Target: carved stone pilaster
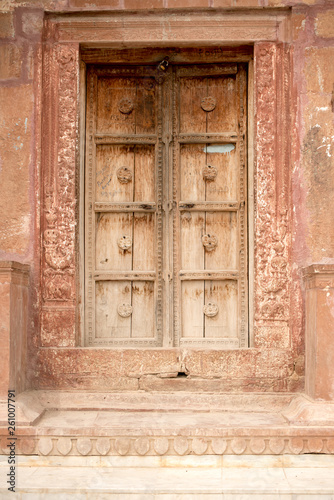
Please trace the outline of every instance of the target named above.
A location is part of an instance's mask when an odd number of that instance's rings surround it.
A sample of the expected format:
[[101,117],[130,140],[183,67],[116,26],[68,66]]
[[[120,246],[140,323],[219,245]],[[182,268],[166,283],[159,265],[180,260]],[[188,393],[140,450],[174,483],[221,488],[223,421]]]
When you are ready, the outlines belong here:
[[[256,200],[255,217],[255,346],[270,345],[270,338],[275,330],[279,339],[289,324],[291,270],[290,257],[291,239],[289,201],[289,172],[286,117],[288,116],[289,90],[289,74],[290,54],[283,44],[267,43],[260,43],[255,46],[256,102],[256,149],[257,159],[255,177]],[[290,343],[285,334],[281,347],[288,347]],[[261,338],[257,338],[259,331]]]
[[78,67],[79,59],[78,44],[68,44],[50,43],[44,49],[44,117],[43,130],[46,143],[44,150],[43,165],[43,200],[42,223],[42,278],[41,282],[43,303],[42,308],[42,345],[65,346],[75,346],[75,338],[76,266],[75,238],[76,218],[76,159],[77,137]]

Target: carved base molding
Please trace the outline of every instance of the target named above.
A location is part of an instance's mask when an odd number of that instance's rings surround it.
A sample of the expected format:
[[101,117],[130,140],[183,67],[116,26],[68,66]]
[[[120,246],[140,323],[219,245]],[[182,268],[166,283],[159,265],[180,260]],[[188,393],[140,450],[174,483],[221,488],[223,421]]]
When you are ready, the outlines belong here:
[[[162,456],[167,455],[172,456],[199,455],[274,455],[291,454],[296,455],[313,453],[334,454],[334,444],[333,431],[327,433],[329,434],[319,433],[314,428],[309,431],[309,436],[304,432],[292,436],[282,433],[273,438],[269,434],[248,438],[236,434],[228,437],[210,436],[198,436],[194,437],[176,436],[157,436],[153,438],[149,436],[136,436],[130,438],[126,436],[105,436],[97,437],[56,435],[36,437],[17,437],[17,449],[19,454],[26,455],[57,456]],[[8,454],[5,442],[6,438],[2,439],[2,453]]]

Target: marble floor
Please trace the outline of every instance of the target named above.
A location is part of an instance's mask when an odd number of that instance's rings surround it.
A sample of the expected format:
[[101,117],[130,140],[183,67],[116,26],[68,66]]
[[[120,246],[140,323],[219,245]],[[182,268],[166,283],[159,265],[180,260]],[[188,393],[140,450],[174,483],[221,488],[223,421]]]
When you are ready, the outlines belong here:
[[264,499],[297,500],[317,499],[334,500],[334,455],[230,456],[206,456],[127,457],[108,456],[104,457],[54,457],[23,456],[18,458],[16,473],[16,493],[8,492],[6,483],[8,470],[7,456],[0,456],[0,499],[40,500],[44,499],[83,500],[93,499],[100,500],[112,499],[147,500],[202,500],[219,499],[223,500],[246,499],[260,500]]

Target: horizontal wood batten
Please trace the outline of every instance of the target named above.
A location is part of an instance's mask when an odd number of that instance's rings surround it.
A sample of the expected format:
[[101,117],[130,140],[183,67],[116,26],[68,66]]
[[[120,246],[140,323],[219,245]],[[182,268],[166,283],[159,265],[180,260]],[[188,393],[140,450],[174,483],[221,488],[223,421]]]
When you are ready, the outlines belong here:
[[192,338],[180,338],[180,345],[188,345],[194,347],[214,346],[215,348],[219,348],[217,347],[228,349],[239,348],[240,344],[239,339],[217,338],[206,338],[202,339]]
[[141,49],[99,48],[86,47],[84,43],[82,44],[81,57],[87,63],[109,63],[135,63],[156,64],[168,55],[170,64],[191,63],[195,64],[198,63],[235,62],[246,62],[252,59],[253,55],[253,47],[249,45],[240,45],[235,47],[227,46],[222,46],[210,47],[210,50],[189,48],[178,49],[166,47],[157,49],[153,53],[151,49]]
[[105,134],[97,134],[94,136],[95,144],[130,144],[156,144],[157,140],[158,140],[157,136],[147,135],[127,135]]
[[179,210],[182,211],[237,211],[240,207],[240,202],[220,202],[222,203],[214,202],[202,202],[180,201],[179,204]]
[[94,277],[95,281],[119,281],[124,280],[124,281],[128,280],[137,281],[154,281],[156,278],[156,272],[135,271],[115,272],[102,271],[100,272],[95,272]]
[[181,143],[224,143],[229,142],[236,143],[238,139],[238,134],[234,131],[228,133],[214,134],[207,133],[197,134],[180,134],[175,136],[175,140]]
[[179,274],[181,280],[234,280],[238,280],[239,276],[239,271],[231,271],[201,270],[189,271],[181,270]]
[[156,204],[148,202],[149,203],[137,202],[116,203],[100,202],[96,202],[94,205],[94,210],[97,212],[147,212],[147,211],[151,212],[156,210]]
[[195,68],[191,68],[183,67],[177,70],[178,77],[195,76],[203,76],[207,75],[214,76],[218,75],[227,74],[237,74],[237,63],[232,65],[219,65],[207,66]]

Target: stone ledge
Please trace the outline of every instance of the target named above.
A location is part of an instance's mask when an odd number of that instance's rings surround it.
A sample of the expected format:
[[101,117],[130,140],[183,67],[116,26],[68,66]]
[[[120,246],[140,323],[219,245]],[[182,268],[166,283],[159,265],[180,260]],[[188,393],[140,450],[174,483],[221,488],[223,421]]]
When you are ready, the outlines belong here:
[[303,396],[301,396],[293,400],[288,408],[281,413],[288,420],[290,424],[300,426],[310,425],[317,426],[334,426],[334,402],[314,401]]
[[302,275],[305,281],[307,288],[334,288],[334,263],[316,263],[306,267],[302,269]]
[[28,286],[29,282],[30,265],[21,263],[14,261],[0,261],[0,283],[7,282],[20,285]]

